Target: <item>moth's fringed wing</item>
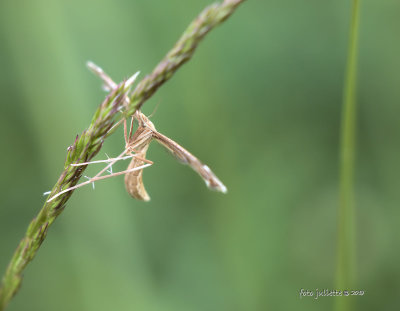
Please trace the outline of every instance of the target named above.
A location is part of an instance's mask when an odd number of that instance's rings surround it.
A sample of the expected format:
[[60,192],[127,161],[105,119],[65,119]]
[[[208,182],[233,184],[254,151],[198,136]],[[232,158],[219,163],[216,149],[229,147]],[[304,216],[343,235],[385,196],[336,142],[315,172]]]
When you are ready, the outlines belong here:
[[[188,165],[200,175],[210,189],[225,193],[227,192],[227,188],[217,177],[208,166],[204,164],[192,154],[173,140],[158,132],[155,128],[154,124],[143,114],[139,111],[137,111],[134,116],[138,121],[139,125],[133,136],[127,139],[127,149],[130,148],[130,151],[136,153],[128,168],[129,169],[143,165],[143,159],[145,159],[147,150],[152,139],[154,139],[158,142],[177,158],[181,162]],[[149,201],[150,198],[145,189],[142,178],[143,170],[137,170],[125,175],[125,183],[128,193],[134,198],[145,201]]]
[[[130,152],[135,153],[135,155],[132,159],[129,165],[128,170],[137,167],[142,166],[146,161],[146,154],[153,135],[152,134],[155,129],[153,124],[149,121],[147,125],[140,115],[142,113],[136,112],[135,116],[139,124],[137,129],[132,136],[132,125],[131,128],[131,132],[129,135],[129,139],[127,136],[126,149]],[[138,170],[125,174],[125,185],[128,192],[133,198],[144,201],[149,201],[150,197],[145,189],[142,178],[143,178],[143,169]]]
[[[143,169],[138,170],[125,174],[125,184],[127,192],[134,198],[140,200],[145,201],[149,201],[150,197],[147,192],[144,186],[142,178],[143,174]],[[137,157],[133,157],[128,167],[128,170],[138,167],[144,164],[144,161],[143,161]],[[141,157],[145,158],[147,149],[148,149],[148,145],[140,152],[135,154]]]

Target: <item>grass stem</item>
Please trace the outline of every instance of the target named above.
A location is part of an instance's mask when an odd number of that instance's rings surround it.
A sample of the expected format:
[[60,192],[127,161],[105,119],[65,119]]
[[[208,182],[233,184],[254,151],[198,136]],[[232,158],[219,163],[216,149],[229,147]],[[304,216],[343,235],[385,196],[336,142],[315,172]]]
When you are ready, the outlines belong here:
[[[338,213],[337,252],[336,287],[339,290],[349,290],[354,285],[355,277],[355,215],[354,182],[355,151],[356,139],[356,96],[357,74],[358,37],[359,21],[359,0],[352,0],[352,7],[348,50],[343,99],[341,130],[340,157],[339,206]],[[349,297],[342,297],[336,300],[335,309],[339,311],[346,310],[351,310],[351,302]]]

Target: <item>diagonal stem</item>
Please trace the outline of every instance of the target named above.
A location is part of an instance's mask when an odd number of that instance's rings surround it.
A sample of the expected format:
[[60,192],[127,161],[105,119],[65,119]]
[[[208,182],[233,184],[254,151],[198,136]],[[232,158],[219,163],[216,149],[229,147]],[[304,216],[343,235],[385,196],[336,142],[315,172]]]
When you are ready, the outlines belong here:
[[[225,0],[221,3],[212,5],[204,10],[189,26],[173,48],[151,73],[142,80],[130,96],[131,103],[126,108],[126,116],[130,116],[166,81],[173,75],[178,68],[192,57],[196,48],[203,37],[211,30],[229,17],[243,0]],[[90,161],[100,150],[105,139],[117,126],[113,126],[119,112],[124,106],[125,99],[130,89],[122,82],[107,97],[94,114],[91,124],[81,135],[76,137],[75,142],[69,147],[63,170],[49,197],[53,196],[60,192],[77,184],[87,166],[70,166],[70,164]],[[0,289],[0,311],[4,310],[10,301],[20,288],[22,280],[22,274],[28,263],[32,261],[45,238],[49,228],[54,221],[62,212],[73,191],[68,191],[50,202],[46,202],[38,214],[31,222],[24,237],[20,242],[5,272]],[[120,115],[119,120],[125,117]]]
[[203,10],[200,14],[187,28],[181,37],[172,49],[155,68],[152,73],[144,78],[138,85],[130,98],[132,104],[127,113],[131,115],[135,110],[140,108],[147,99],[166,81],[173,75],[178,68],[192,57],[201,39],[211,30],[216,26],[225,20],[233,13],[237,6],[245,0],[226,0],[219,4],[214,4]]

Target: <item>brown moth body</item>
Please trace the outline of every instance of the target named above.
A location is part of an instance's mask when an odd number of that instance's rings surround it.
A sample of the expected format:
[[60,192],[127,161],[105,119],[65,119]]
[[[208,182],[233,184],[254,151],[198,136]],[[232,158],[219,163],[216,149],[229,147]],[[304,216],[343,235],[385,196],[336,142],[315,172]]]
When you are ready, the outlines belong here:
[[[132,129],[128,139],[126,136],[127,143],[126,144],[126,149],[130,152],[135,152],[135,155],[132,159],[128,167],[128,170],[137,167],[141,166],[146,162],[146,153],[148,149],[150,143],[152,139],[152,129],[154,126],[150,121],[149,126],[146,126],[138,112],[135,115],[135,116],[139,123],[138,127],[132,137]],[[150,197],[145,189],[142,178],[143,174],[143,169],[138,170],[125,174],[125,186],[128,192],[133,198],[144,201],[149,201]]]
[[[155,128],[153,123],[143,114],[138,109],[133,116],[129,136],[127,132],[126,120],[124,120],[124,130],[126,146],[124,153],[132,155],[132,159],[125,174],[125,185],[128,192],[133,198],[149,202],[150,198],[146,191],[143,182],[143,167],[153,163],[145,158],[150,142],[154,139],[157,141],[175,156],[179,160],[184,164],[188,165],[200,175],[210,189],[226,193],[227,189],[224,185],[211,170],[208,166],[204,164],[192,154],[173,140],[158,132]],[[117,85],[101,68],[90,62],[89,61],[88,67],[103,80],[105,89],[110,90],[116,89]],[[126,86],[132,85],[138,74],[138,72],[126,81]],[[133,134],[133,121],[135,118],[139,124],[137,129]],[[129,105],[129,98],[125,96],[124,100],[126,105]]]
[[[210,189],[226,193],[227,189],[224,184],[220,181],[207,165],[204,165],[201,161],[188,151],[173,140],[158,132],[151,121],[143,114],[141,112],[137,111],[134,116],[138,121],[139,125],[132,137],[126,138],[127,142],[127,150],[130,152],[135,152],[135,155],[132,159],[128,169],[138,167],[144,164],[147,150],[153,138],[174,155],[179,160],[184,164],[188,165],[200,175]],[[134,198],[145,201],[149,201],[150,198],[145,189],[142,178],[143,168],[126,174],[125,177],[125,185],[129,194]],[[131,130],[130,137],[132,134],[132,128]]]
[[[125,174],[125,183],[126,189],[131,196],[136,199],[145,201],[149,201],[150,197],[145,189],[142,179],[143,169],[138,170]],[[135,168],[144,164],[145,162],[136,157],[133,157],[128,167],[128,170]],[[145,158],[148,147],[148,145],[140,151],[136,153],[139,157]]]

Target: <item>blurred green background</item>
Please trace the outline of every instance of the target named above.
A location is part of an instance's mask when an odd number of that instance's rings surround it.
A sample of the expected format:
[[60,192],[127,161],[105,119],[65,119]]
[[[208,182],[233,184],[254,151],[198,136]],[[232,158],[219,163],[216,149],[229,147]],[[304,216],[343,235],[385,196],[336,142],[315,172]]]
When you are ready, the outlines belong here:
[[[156,163],[145,171],[144,180],[152,200],[148,203],[134,201],[125,191],[122,176],[98,182],[94,191],[89,185],[76,191],[61,216],[56,220],[36,257],[26,270],[22,288],[8,310],[285,310],[332,310],[335,298],[299,298],[300,289],[335,289],[336,239],[338,196],[338,155],[340,118],[351,1],[318,0],[290,1],[246,1],[228,21],[211,33],[199,47],[193,60],[187,64],[145,104],[143,111],[148,115],[159,105],[152,120],[160,131],[182,144],[210,166],[228,187],[228,195],[210,192],[194,172],[179,163],[154,142],[147,156]],[[180,1],[110,0],[98,1],[68,0],[0,0],[0,133],[1,137],[0,270],[2,275],[28,224],[44,203],[43,193],[51,188],[61,172],[67,148],[88,125],[95,110],[106,94],[100,90],[100,81],[85,68],[85,61],[91,60],[103,67],[117,82],[139,70],[145,75],[150,72],[192,20],[211,0]],[[362,0],[361,5],[356,180],[357,288],[367,293],[355,301],[359,310],[393,310],[399,308],[400,274],[399,228],[400,116],[400,2],[396,0]],[[125,146],[121,129],[105,143],[97,159],[118,155]],[[101,168],[95,165],[85,173],[92,176]],[[114,168],[123,170],[127,162]]]

